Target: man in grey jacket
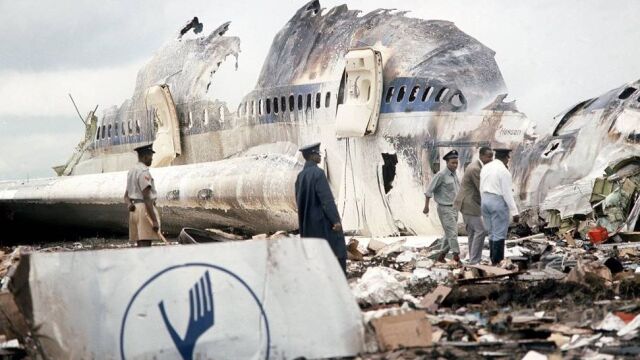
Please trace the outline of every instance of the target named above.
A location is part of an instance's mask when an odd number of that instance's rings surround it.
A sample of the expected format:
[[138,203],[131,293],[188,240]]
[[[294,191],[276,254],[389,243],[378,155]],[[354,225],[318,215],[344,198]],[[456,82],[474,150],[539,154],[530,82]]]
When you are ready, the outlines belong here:
[[458,153],[455,149],[446,154],[443,158],[446,162],[446,167],[435,175],[428,186],[425,192],[425,205],[422,212],[428,216],[430,211],[429,202],[432,197],[437,204],[437,213],[444,231],[444,236],[437,257],[437,261],[441,262],[445,262],[445,257],[450,250],[452,253],[452,259],[456,262],[460,262],[459,253],[459,247],[457,239],[458,234],[457,229],[458,211],[453,206],[454,200],[459,190],[459,182],[456,174],[456,170],[458,166]]
[[487,234],[483,222],[481,213],[480,174],[483,165],[493,160],[493,151],[487,147],[481,147],[479,151],[479,159],[474,161],[468,165],[461,181],[460,191],[458,193],[454,202],[454,208],[462,213],[468,237],[469,253],[469,264],[476,264],[480,262],[485,238]]

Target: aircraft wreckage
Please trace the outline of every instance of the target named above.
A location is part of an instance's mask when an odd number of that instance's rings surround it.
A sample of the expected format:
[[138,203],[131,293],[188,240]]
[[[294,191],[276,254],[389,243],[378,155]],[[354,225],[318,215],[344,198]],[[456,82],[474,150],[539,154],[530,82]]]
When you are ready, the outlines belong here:
[[274,39],[254,89],[245,95],[234,111],[209,87],[223,61],[238,60],[240,39],[227,35],[229,22],[206,35],[187,39],[181,36],[192,28],[196,32],[203,27],[197,20],[181,30],[179,38],[167,44],[139,71],[133,96],[119,107],[109,108],[100,119],[90,112],[86,136],[66,165],[57,167],[58,178],[0,182],[0,208],[4,217],[16,223],[43,224],[126,231],[127,210],[122,201],[128,169],[137,161],[133,148],[152,142],[156,152],[152,172],[156,182],[164,231],[176,233],[181,227],[229,226],[255,232],[297,229],[294,181],[304,162],[296,150],[302,145],[321,140],[325,170],[336,197],[345,230],[374,237],[403,233],[424,234],[437,232],[440,225],[434,215],[428,218],[421,213],[424,188],[441,166],[441,156],[455,147],[461,155],[460,177],[481,146],[516,148],[512,166],[521,205],[526,209],[542,209],[546,217],[565,217],[590,211],[589,196],[594,183],[613,159],[627,159],[637,147],[638,84],[632,84],[579,104],[559,118],[553,134],[537,141],[533,123],[510,102],[505,102],[506,86],[494,58],[494,52],[447,21],[415,19],[386,9],[363,14],[344,5],[325,11],[316,0],[300,8]]

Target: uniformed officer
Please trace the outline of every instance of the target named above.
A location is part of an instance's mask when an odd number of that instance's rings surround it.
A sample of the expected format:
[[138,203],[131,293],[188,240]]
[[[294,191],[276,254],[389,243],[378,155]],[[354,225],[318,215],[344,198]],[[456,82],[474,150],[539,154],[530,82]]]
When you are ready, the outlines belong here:
[[127,173],[127,188],[124,197],[126,203],[129,209],[129,239],[136,242],[138,246],[150,246],[152,241],[160,238],[160,217],[155,205],[157,194],[154,183],[154,180],[149,171],[149,166],[151,165],[154,152],[151,144],[138,147],[134,149],[138,155],[138,163]]
[[344,271],[346,272],[346,247],[340,217],[328,181],[323,170],[316,165],[321,162],[320,147],[320,142],[299,148],[306,161],[303,170],[298,174],[295,186],[295,193],[298,212],[300,237],[313,237],[326,239]]
[[458,234],[457,229],[458,212],[453,206],[455,199],[460,187],[456,172],[458,165],[458,153],[455,149],[446,154],[443,158],[446,162],[446,167],[435,175],[426,190],[425,195],[426,198],[423,213],[429,215],[429,200],[433,197],[434,201],[438,204],[437,211],[440,221],[444,230],[444,237],[437,258],[438,262],[444,262],[446,254],[450,251],[452,252],[454,261],[459,262],[459,247],[457,239]]

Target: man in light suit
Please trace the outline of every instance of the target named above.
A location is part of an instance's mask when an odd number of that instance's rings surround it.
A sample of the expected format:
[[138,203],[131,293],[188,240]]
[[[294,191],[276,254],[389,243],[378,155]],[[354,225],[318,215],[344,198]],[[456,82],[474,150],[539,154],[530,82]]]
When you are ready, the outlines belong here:
[[480,174],[483,165],[493,160],[493,151],[487,147],[481,147],[479,151],[479,159],[474,161],[468,165],[461,181],[460,191],[458,193],[454,202],[454,208],[462,213],[468,237],[469,253],[469,264],[476,264],[480,262],[485,238],[487,234],[483,222],[481,213]]

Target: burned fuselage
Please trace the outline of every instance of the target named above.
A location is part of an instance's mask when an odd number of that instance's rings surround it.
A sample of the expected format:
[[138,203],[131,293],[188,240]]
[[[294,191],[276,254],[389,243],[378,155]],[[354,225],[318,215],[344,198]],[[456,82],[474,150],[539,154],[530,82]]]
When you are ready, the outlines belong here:
[[[557,116],[552,133],[536,142],[518,147],[514,155],[514,161],[511,167],[518,196],[523,210],[531,209],[534,215],[540,215],[557,228],[559,221],[576,216],[582,219],[593,213],[594,198],[594,184],[597,179],[619,172],[616,180],[620,186],[626,178],[637,173],[639,146],[638,128],[640,124],[640,81],[636,81],[607,92],[597,97],[580,102],[565,112]],[[624,221],[619,221],[617,225],[606,223],[601,224],[615,231]],[[632,209],[623,209],[624,214]]]
[[377,236],[406,233],[427,234],[438,230],[437,219],[425,217],[421,212],[424,188],[441,164],[441,156],[452,148],[460,150],[462,165],[469,164],[481,145],[514,147],[531,140],[531,122],[510,103],[503,103],[506,87],[494,58],[495,53],[448,22],[407,18],[404,14],[381,9],[364,15],[343,5],[324,12],[317,0],[303,6],[275,37],[255,87],[232,113],[219,95],[209,92],[212,75],[228,56],[238,57],[239,39],[225,35],[228,23],[206,36],[173,41],[160,50],[139,73],[133,97],[118,108],[109,109],[98,123],[97,132],[66,167],[72,176],[0,183],[0,204],[14,219],[124,230],[126,226],[126,208],[122,203],[127,169],[137,161],[132,150],[143,143],[153,142],[156,153],[152,171],[158,190],[164,230],[173,232],[184,226],[204,227],[231,226],[254,232],[297,229],[293,182],[303,163],[296,149],[307,143],[321,141],[325,168],[347,230]]

